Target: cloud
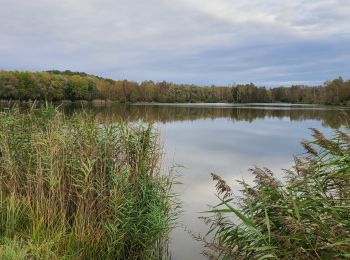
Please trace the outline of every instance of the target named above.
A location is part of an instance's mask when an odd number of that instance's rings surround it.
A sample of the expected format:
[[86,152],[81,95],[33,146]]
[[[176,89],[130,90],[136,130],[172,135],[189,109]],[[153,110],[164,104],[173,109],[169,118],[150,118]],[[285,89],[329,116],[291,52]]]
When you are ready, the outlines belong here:
[[267,0],[238,1],[222,0],[135,0],[131,1],[121,0],[27,0],[1,0],[0,19],[0,69],[27,69],[31,70],[68,69],[88,72],[117,79],[124,78],[140,81],[147,79],[204,84],[229,84],[233,82],[256,82],[269,85],[274,85],[284,82],[320,82],[341,75],[349,77],[349,72],[344,69],[349,66],[350,36],[350,7],[345,0],[298,0],[291,2]]
[[268,26],[278,30],[282,29],[290,33],[305,37],[307,38],[325,36],[335,33],[343,33],[345,29],[348,33],[349,31],[347,24],[350,20],[349,16],[350,10],[350,6],[346,4],[346,1],[332,0],[312,0],[306,1],[304,0],[288,1],[265,0],[238,1],[220,0],[213,1],[211,0],[182,0],[190,6],[211,16],[231,23],[232,25],[253,24],[261,26]]

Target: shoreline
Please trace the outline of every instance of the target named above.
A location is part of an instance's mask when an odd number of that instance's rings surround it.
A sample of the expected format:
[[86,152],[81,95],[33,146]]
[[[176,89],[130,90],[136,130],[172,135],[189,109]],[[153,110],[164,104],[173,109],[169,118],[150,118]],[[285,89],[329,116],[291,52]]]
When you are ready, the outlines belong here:
[[275,103],[240,103],[218,102],[214,103],[210,102],[184,102],[179,103],[159,102],[123,102],[106,99],[80,100],[65,100],[55,101],[33,100],[10,100],[0,99],[0,104],[26,104],[30,105],[35,104],[43,104],[47,103],[54,104],[72,104],[102,106],[106,106],[118,104],[125,105],[144,106],[173,106],[196,107],[208,107],[219,108],[242,107],[260,107],[301,108],[311,108],[324,107],[329,108],[333,107],[340,108],[350,109],[350,106],[342,105],[311,104],[307,103],[281,103],[283,102]]

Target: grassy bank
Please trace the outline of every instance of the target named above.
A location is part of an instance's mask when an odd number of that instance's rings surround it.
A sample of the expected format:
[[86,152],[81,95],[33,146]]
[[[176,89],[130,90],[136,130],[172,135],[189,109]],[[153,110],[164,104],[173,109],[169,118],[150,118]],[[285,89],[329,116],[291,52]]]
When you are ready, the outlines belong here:
[[350,129],[348,125],[344,131],[335,131],[332,138],[328,139],[316,129],[312,129],[314,141],[303,144],[306,154],[301,158],[295,158],[294,169],[286,171],[286,182],[282,183],[273,176],[272,172],[267,169],[255,168],[251,170],[255,177],[255,185],[251,186],[242,181],[242,196],[238,198],[234,196],[228,184],[218,176],[213,174],[213,179],[216,183],[220,203],[210,211],[210,217],[205,218],[206,223],[211,227],[209,233],[215,238],[211,240],[199,237],[204,243],[207,248],[206,254],[214,258],[225,259],[341,259],[350,258]]
[[96,118],[83,112],[67,117],[51,107],[21,113],[17,108],[0,113],[0,259],[166,259],[166,242],[168,234],[174,224],[177,204],[172,189],[172,177],[160,175],[159,162],[161,153],[156,135],[151,127],[134,126],[122,124],[103,124]]

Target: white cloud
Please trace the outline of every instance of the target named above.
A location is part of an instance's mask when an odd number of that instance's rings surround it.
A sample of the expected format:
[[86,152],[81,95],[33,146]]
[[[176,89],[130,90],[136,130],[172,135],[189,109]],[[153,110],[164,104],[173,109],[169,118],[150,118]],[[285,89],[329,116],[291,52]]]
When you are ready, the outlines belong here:
[[223,20],[235,25],[239,25],[249,23],[258,26],[269,26],[270,29],[285,30],[290,33],[306,37],[322,37],[335,33],[350,33],[350,28],[348,25],[350,22],[350,4],[348,1],[336,0],[297,0],[293,1],[261,0],[241,1],[219,0],[180,0],[184,3],[215,18]]

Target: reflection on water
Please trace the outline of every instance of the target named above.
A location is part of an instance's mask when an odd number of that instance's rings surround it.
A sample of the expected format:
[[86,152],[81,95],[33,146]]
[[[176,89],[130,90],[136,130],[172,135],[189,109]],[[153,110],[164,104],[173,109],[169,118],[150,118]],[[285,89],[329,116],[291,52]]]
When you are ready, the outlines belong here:
[[[85,109],[90,109],[103,116],[109,117],[112,116],[117,120],[126,121],[131,121],[142,120],[148,122],[159,122],[166,123],[178,121],[192,121],[202,119],[213,119],[224,118],[234,121],[243,121],[252,122],[258,119],[264,119],[268,118],[281,119],[287,118],[288,120],[295,121],[316,120],[321,121],[324,125],[333,128],[340,128],[341,122],[339,115],[341,110],[346,108],[331,107],[303,106],[292,107],[280,106],[276,107],[266,106],[236,106],[232,107],[228,106],[192,105],[183,105],[179,106],[171,105],[133,105],[114,104],[100,107],[84,106]],[[76,104],[72,104],[65,107],[67,111],[81,107]],[[349,107],[345,109],[349,112]]]
[[[183,185],[176,187],[182,196],[184,213],[181,219],[183,226],[195,233],[206,234],[207,228],[198,218],[207,208],[207,204],[215,205],[214,186],[210,179],[210,173],[214,172],[220,175],[230,183],[237,192],[239,188],[234,181],[244,179],[249,182],[253,181],[248,169],[254,165],[268,167],[277,174],[281,174],[280,168],[290,168],[292,161],[292,155],[303,153],[300,144],[301,139],[310,139],[309,128],[314,126],[329,135],[331,128],[340,128],[339,110],[335,108],[329,109],[318,107],[244,107],[160,106],[138,106],[119,105],[107,107],[90,108],[100,116],[113,117],[117,120],[128,121],[137,121],[141,120],[154,123],[160,129],[165,149],[164,168],[169,167],[175,163],[185,166],[181,171],[183,175],[182,179]],[[193,240],[183,228],[177,228],[172,234],[172,243],[173,259],[205,259],[201,254],[202,249],[201,244]]]

